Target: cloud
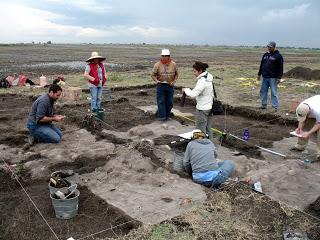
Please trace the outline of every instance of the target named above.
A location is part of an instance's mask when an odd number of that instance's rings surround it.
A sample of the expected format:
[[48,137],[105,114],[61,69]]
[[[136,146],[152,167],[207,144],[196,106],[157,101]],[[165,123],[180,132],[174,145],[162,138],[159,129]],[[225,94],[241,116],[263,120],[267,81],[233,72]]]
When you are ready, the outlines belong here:
[[301,4],[303,5],[296,6],[292,8],[282,9],[274,9],[270,11],[265,15],[260,18],[260,21],[268,23],[269,22],[274,22],[286,20],[290,20],[303,17],[307,14],[307,11],[310,5],[308,4]]
[[48,0],[46,1],[65,6],[68,6],[73,8],[77,8],[87,12],[91,12],[102,13],[110,11],[112,8],[112,7],[103,2],[95,0]]
[[193,0],[185,0],[182,5],[180,1],[162,0],[162,4],[156,5],[156,0],[140,0],[136,2],[129,0],[43,0],[40,4],[34,0],[10,0],[0,2],[1,12],[0,16],[1,42],[41,42],[50,40],[57,43],[77,43],[81,42],[102,43],[110,42],[117,43],[142,43],[203,44],[248,45],[263,45],[270,37],[270,31],[279,45],[319,47],[320,34],[318,30],[318,25],[320,17],[320,4],[318,0],[269,0],[269,2],[250,0],[244,0],[240,2],[236,0],[221,1],[217,0],[203,0],[201,12],[195,12]]
[[[1,42],[17,42],[46,41],[50,40],[54,42],[101,42],[112,42],[123,39],[117,42],[131,42],[131,38],[141,42],[145,39],[151,41],[166,40],[168,36],[177,36],[179,32],[177,30],[170,28],[153,27],[147,26],[106,26],[98,28],[92,27],[86,27],[74,25],[67,25],[56,23],[57,20],[65,19],[66,17],[62,15],[21,5],[13,4],[2,4],[2,13],[0,16],[0,29],[7,34],[2,34]],[[10,19],[10,24],[8,24],[8,19]]]
[[145,27],[138,26],[134,27],[131,27],[127,29],[132,33],[137,34],[139,34],[148,39],[157,38],[167,38],[167,36],[170,36],[170,38],[175,37],[176,37],[181,33],[179,33],[180,31],[170,28],[165,28],[161,27],[155,28],[157,27]]

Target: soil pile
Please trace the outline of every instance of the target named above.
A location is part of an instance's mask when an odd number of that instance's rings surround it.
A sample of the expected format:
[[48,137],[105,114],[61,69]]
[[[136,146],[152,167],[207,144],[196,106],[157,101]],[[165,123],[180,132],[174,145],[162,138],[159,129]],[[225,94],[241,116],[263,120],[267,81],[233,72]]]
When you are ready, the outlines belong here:
[[284,74],[284,77],[291,78],[297,78],[307,80],[320,80],[320,70],[312,70],[312,69],[299,66],[296,67],[290,70]]

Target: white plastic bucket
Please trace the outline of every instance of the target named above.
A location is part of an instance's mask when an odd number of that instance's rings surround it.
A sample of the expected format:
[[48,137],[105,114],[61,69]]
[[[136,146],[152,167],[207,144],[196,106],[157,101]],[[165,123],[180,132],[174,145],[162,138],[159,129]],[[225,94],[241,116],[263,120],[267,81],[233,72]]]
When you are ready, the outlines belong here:
[[44,86],[48,85],[47,79],[43,74],[40,78],[40,86],[44,87]]

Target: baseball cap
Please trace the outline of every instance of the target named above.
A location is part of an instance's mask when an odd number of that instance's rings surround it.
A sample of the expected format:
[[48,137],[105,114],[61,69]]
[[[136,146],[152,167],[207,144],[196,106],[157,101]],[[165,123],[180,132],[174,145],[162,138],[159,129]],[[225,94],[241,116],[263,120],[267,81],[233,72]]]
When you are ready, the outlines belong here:
[[169,56],[170,54],[170,50],[168,49],[162,49],[161,54],[159,55],[164,56]]
[[298,121],[301,122],[305,121],[306,118],[310,110],[310,107],[305,103],[300,103],[296,109],[296,116]]
[[270,41],[267,46],[268,47],[272,47],[272,48],[276,47],[276,43],[274,41]]

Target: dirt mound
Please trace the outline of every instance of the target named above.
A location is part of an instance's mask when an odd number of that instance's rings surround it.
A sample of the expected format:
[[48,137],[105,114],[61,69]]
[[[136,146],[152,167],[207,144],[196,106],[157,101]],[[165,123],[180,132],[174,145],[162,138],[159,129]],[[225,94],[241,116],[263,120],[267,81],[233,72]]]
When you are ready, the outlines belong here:
[[312,69],[299,66],[297,66],[285,73],[284,72],[284,77],[291,78],[297,78],[307,80],[320,80],[320,70],[312,70]]

